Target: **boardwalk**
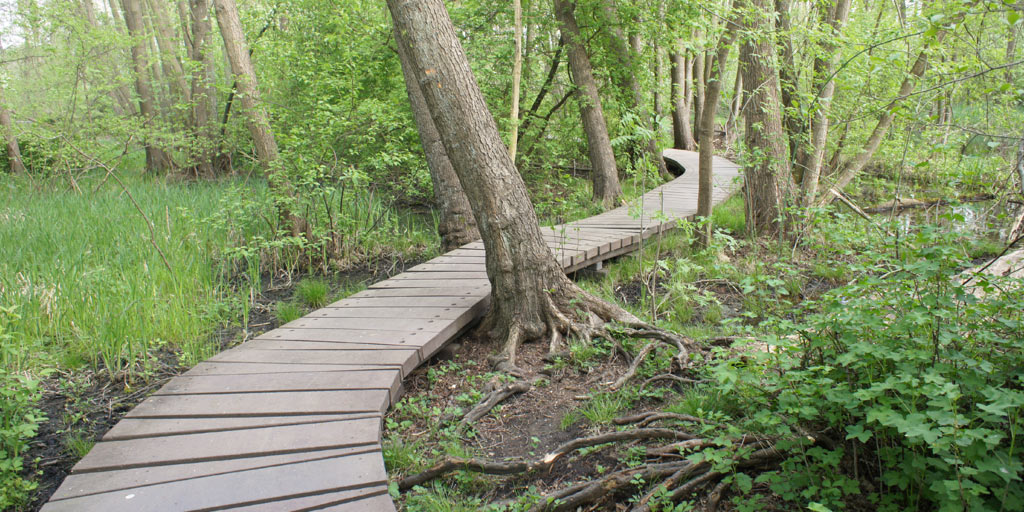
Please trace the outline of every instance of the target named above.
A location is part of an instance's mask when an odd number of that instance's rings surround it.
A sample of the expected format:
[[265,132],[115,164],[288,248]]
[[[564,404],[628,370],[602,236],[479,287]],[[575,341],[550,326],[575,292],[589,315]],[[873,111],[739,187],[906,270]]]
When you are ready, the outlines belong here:
[[[401,396],[403,378],[482,314],[490,298],[482,242],[473,242],[218,355],[175,378],[131,411],[78,463],[44,508],[45,512],[75,511],[322,510],[379,512],[396,510],[387,492],[387,478],[380,446],[382,414]],[[642,239],[673,227],[677,219],[693,217],[697,196],[697,153],[669,150],[665,153],[688,170],[683,176],[644,195],[642,205],[615,209],[580,221],[543,230],[547,242],[568,272],[635,250]],[[732,162],[716,158],[714,202],[722,201],[737,187],[738,168]]]

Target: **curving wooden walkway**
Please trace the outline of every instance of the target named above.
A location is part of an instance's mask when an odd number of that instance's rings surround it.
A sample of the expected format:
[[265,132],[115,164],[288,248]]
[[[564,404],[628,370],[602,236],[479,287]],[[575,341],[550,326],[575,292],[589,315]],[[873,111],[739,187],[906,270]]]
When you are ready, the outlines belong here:
[[[209,359],[170,381],[116,424],[75,467],[42,510],[46,512],[77,511],[322,510],[379,512],[396,510],[387,492],[387,477],[380,447],[382,414],[402,395],[402,379],[482,314],[489,300],[490,286],[485,274],[483,244],[475,241]],[[584,220],[543,230],[546,240],[567,271],[573,271],[637,249],[642,238],[673,228],[677,219],[693,217],[697,195],[697,154],[669,149],[664,153],[688,171],[683,176],[644,195],[643,209],[621,207]],[[716,157],[714,202],[724,200],[737,186],[738,166]]]

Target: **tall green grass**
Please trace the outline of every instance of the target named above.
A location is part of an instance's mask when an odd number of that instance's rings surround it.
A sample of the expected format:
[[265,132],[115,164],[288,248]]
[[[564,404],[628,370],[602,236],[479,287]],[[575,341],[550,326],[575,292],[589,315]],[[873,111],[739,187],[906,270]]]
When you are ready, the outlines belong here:
[[[98,182],[87,178],[79,183],[81,193],[62,188],[65,183],[32,182],[22,178],[3,177],[0,190],[5,199],[0,207],[0,305],[15,306],[21,316],[7,328],[19,335],[21,356],[8,364],[23,370],[52,365],[74,368],[89,365],[118,375],[148,369],[152,351],[165,346],[177,348],[184,363],[194,363],[213,354],[212,330],[239,310],[242,298],[228,287],[212,265],[214,250],[227,242],[226,230],[194,221],[217,209],[222,183],[170,184],[154,179],[125,177],[125,185],[152,223],[153,238],[146,221],[123,190],[111,180],[93,191]],[[166,257],[166,263],[154,246],[154,242]]]

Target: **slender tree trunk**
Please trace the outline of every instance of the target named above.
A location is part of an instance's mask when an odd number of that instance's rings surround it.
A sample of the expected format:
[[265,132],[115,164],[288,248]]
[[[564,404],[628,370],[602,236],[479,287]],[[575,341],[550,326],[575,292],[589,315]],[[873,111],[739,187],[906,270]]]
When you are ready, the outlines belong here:
[[171,101],[172,105],[178,101],[191,102],[190,90],[186,82],[182,64],[177,54],[177,48],[175,44],[174,29],[166,10],[166,0],[147,0],[150,11],[155,15],[152,21],[158,46],[160,50],[160,59],[163,64],[165,75],[176,96],[176,101]]
[[[282,174],[276,172],[278,163],[278,147],[271,128],[268,115],[263,106],[255,72],[234,0],[214,0],[215,13],[235,81],[238,100],[247,118],[247,125],[253,140],[258,159],[266,171],[271,188],[286,197],[294,197],[292,186]],[[279,213],[294,237],[307,231],[308,227],[304,220],[294,214],[286,207],[281,207]]]
[[690,102],[686,84],[689,79],[686,72],[692,70],[682,52],[680,49],[670,55],[672,86],[671,94],[672,106],[672,118],[674,147],[679,149],[692,150],[696,148],[691,126]]
[[[114,79],[118,85],[109,90],[108,93],[112,101],[111,105],[115,112],[118,116],[135,115],[136,112],[131,100],[131,94],[126,85],[121,84],[121,75],[118,63],[115,62],[110,65],[115,71]],[[95,6],[91,0],[81,0],[83,15],[88,22],[90,27],[97,31],[100,27],[95,11]]]
[[553,57],[548,68],[548,72],[544,82],[541,86],[534,101],[531,106],[522,117],[522,122],[519,128],[519,138],[522,139],[526,134],[534,118],[538,117],[538,111],[544,99],[551,89],[557,74],[561,61],[561,56],[565,42],[565,37],[560,37]]
[[481,238],[471,207],[450,160],[445,152],[445,148],[415,77],[415,68],[408,54],[407,47],[396,27],[394,33],[408,96],[432,180],[435,198],[440,214],[438,229],[443,251],[447,252]]
[[514,23],[515,27],[514,44],[513,70],[512,79],[512,96],[510,118],[510,132],[509,153],[512,160],[515,161],[517,152],[518,142],[519,109],[520,97],[520,90],[522,74],[523,53],[522,34],[522,11],[521,0],[513,0],[514,8]]
[[[1012,24],[1008,24],[1007,40],[1005,54],[1005,62],[1010,63],[1015,61],[1017,52],[1018,34],[1021,30],[1019,22]],[[1014,67],[1009,67],[1004,70],[1004,78],[1007,83],[1015,83],[1014,78]],[[1024,15],[1024,1],[1019,1],[1013,8],[1020,14]]]
[[725,143],[726,147],[732,147],[735,143],[737,137],[736,130],[736,124],[744,98],[744,87],[743,78],[744,74],[737,68],[734,84],[733,96],[728,117],[725,128]]
[[555,16],[567,41],[569,62],[573,80],[577,88],[583,127],[588,141],[588,149],[592,172],[594,199],[606,206],[611,206],[621,194],[615,160],[605,121],[597,85],[592,73],[591,63],[584,47],[574,14],[575,5],[569,0],[554,0]]
[[[712,226],[710,222],[713,190],[712,169],[714,150],[714,137],[715,118],[720,98],[723,72],[728,62],[728,57],[738,33],[738,21],[736,15],[730,15],[719,41],[717,51],[710,63],[706,63],[708,78],[700,120],[699,141],[699,169],[697,217],[706,220],[697,238],[697,243],[705,247],[710,245],[712,233]],[[739,5],[734,5],[733,11],[741,10]],[[737,0],[735,4],[740,4],[743,0]]]
[[217,92],[213,78],[214,70],[210,55],[213,49],[212,42],[213,38],[209,0],[191,0],[189,16],[191,20],[191,38],[185,38],[191,41],[189,58],[193,63],[194,69],[191,81],[191,122],[197,137],[197,149],[193,155],[198,175],[209,178],[215,176],[214,161],[217,146],[216,135],[216,106]]
[[781,99],[783,110],[783,122],[790,147],[790,155],[796,157],[804,129],[795,104],[796,95],[799,88],[798,79],[799,69],[795,62],[795,51],[793,43],[792,10],[793,0],[775,0],[775,9],[778,22],[778,32],[780,40],[781,62],[779,71],[780,75]]
[[[632,94],[632,109],[640,118],[644,126],[648,127],[652,125],[650,111],[645,105],[643,90],[637,78],[638,71],[635,67],[634,55],[639,45],[639,37],[635,35],[627,39],[621,27],[620,21],[614,5],[611,0],[602,0],[601,6],[607,19],[604,25],[609,31],[608,37],[614,54],[618,62],[619,67],[613,75],[620,89]],[[651,138],[646,143],[643,150],[660,175],[667,180],[672,178],[657,146],[657,140]]]
[[0,129],[2,129],[5,140],[10,171],[14,174],[22,174],[26,171],[21,154],[19,144],[14,129],[10,110],[6,103],[1,82],[0,84]]
[[[147,62],[147,43],[141,6],[138,0],[122,0],[123,4],[125,22],[129,33],[133,40],[131,52],[137,92],[139,97],[139,110],[145,124],[151,127],[158,122],[158,114],[155,107],[156,99],[150,81]],[[144,143],[146,155],[146,168],[151,172],[164,172],[173,169],[173,162],[168,154],[162,149],[145,140]]]
[[700,143],[700,121],[703,117],[703,109],[705,104],[706,92],[704,51],[697,51],[693,56],[691,84],[693,84],[694,96],[694,127],[693,132],[695,141]]
[[788,150],[783,131],[779,79],[775,60],[775,48],[771,36],[774,32],[770,16],[771,10],[770,0],[751,0],[752,8],[746,20],[746,36],[740,51],[738,73],[746,95],[749,99],[745,104],[744,116],[746,120],[745,145],[755,156],[744,172],[747,193],[746,223],[751,232],[763,235],[776,235],[786,230],[783,218],[786,206],[791,202],[793,189],[789,166]]
[[832,37],[826,37],[821,54],[826,56],[817,58],[814,66],[816,78],[815,83],[820,89],[817,99],[817,105],[812,123],[809,160],[797,164],[803,169],[797,172],[802,178],[798,180],[802,188],[802,206],[807,207],[811,206],[817,195],[819,179],[826,147],[829,124],[829,112],[835,88],[835,82],[832,77],[840,57],[834,42],[847,21],[851,4],[851,0],[837,0],[830,10],[826,24],[832,32]]
[[444,146],[477,218],[485,247],[487,273],[491,283],[491,309],[484,321],[484,328],[505,340],[510,364],[514,366],[516,350],[521,340],[550,336],[553,349],[561,334],[571,329],[576,307],[606,318],[614,316],[625,319],[618,310],[580,290],[565,276],[542,237],[526,188],[509,155],[472,73],[467,59],[441,0],[387,0],[397,31],[415,68],[415,82],[419,85]]

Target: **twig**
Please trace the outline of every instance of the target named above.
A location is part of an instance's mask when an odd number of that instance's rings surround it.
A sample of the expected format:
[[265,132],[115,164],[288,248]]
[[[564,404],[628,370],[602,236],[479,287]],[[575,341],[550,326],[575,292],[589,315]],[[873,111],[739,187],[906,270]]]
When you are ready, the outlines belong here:
[[665,420],[676,420],[707,424],[711,423],[704,419],[684,414],[671,413],[655,411],[632,416],[615,418],[611,421],[618,425],[635,423],[639,426],[643,427],[656,421]]

